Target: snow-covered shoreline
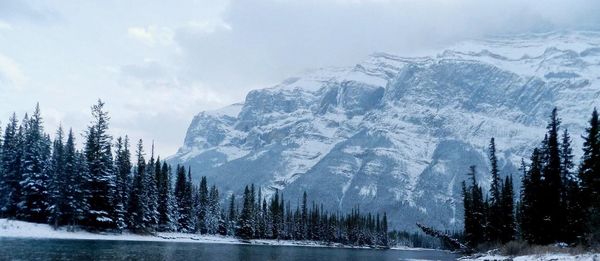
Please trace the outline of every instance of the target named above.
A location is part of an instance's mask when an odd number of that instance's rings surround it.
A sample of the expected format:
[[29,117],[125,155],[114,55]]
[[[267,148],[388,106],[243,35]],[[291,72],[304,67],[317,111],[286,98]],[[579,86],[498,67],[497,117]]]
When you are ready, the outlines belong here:
[[[48,239],[92,240],[138,241],[157,242],[176,242],[199,243],[230,244],[268,245],[277,246],[325,247],[340,248],[349,248],[372,249],[368,247],[360,247],[337,244],[333,244],[329,245],[314,241],[271,240],[264,239],[242,240],[233,237],[214,235],[201,235],[195,234],[166,232],[153,235],[141,235],[130,233],[115,234],[107,233],[93,233],[85,231],[80,231],[70,232],[63,228],[55,230],[50,225],[33,223],[15,220],[0,219],[0,238],[25,238]],[[390,249],[399,250],[410,250],[421,251],[430,249],[411,248],[405,247],[396,247]]]
[[499,255],[478,255],[467,257],[460,258],[459,260],[464,261],[508,261],[506,260],[515,261],[528,261],[532,260],[543,261],[569,261],[573,260],[582,261],[586,261],[588,260],[593,261],[600,260],[600,254],[596,253],[580,254],[574,255],[563,253],[547,253],[543,254],[539,254],[519,256],[514,257]]

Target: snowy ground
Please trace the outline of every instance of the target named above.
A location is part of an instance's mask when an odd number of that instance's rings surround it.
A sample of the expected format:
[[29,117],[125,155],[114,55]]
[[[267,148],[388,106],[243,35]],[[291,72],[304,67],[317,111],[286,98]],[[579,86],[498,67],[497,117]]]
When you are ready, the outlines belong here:
[[468,261],[497,261],[495,260],[502,261],[506,260],[523,261],[535,260],[544,261],[569,261],[573,260],[582,261],[586,260],[600,261],[600,254],[584,254],[574,255],[564,254],[546,253],[548,254],[529,255],[525,256],[511,257],[496,255],[487,255],[476,257],[470,257],[462,258],[459,260]]
[[[107,234],[92,233],[85,231],[70,232],[63,229],[54,230],[50,225],[4,219],[0,219],[0,237],[21,238],[40,238],[63,239],[103,240],[149,241],[166,242],[185,242],[208,243],[237,244],[271,245],[290,246],[332,247],[352,247],[339,244],[326,245],[320,242],[310,241],[270,240],[255,240],[243,241],[236,238],[216,235],[202,235],[182,233],[159,233],[155,236],[149,235],[138,235],[129,233],[117,234],[105,233]],[[400,250],[419,250],[419,249],[397,248]]]

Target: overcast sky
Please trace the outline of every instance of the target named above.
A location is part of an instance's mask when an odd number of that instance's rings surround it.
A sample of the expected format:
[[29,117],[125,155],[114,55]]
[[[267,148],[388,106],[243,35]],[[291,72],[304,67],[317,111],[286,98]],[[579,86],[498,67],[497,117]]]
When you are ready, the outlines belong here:
[[276,0],[255,1],[200,0],[192,1],[112,0],[93,1],[65,0],[0,0],[0,119],[3,125],[14,110],[20,117],[40,102],[48,133],[53,132],[60,123],[81,133],[89,121],[90,107],[99,97],[104,100],[112,118],[111,129],[114,135],[128,134],[133,139],[155,140],[158,152],[164,156],[172,155],[182,143],[188,125],[194,115],[203,110],[214,109],[243,100],[248,90],[268,87],[284,79],[312,68],[351,65],[359,62],[373,52],[388,52],[406,56],[417,55],[426,50],[442,48],[455,42],[489,35],[577,29],[595,29],[600,22],[600,0],[533,1],[515,0],[492,1],[480,0]]

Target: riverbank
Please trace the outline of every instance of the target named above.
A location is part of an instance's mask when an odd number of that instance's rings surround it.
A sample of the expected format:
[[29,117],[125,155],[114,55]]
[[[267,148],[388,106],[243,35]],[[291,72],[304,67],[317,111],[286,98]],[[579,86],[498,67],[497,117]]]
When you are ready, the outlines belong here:
[[[17,238],[73,239],[88,240],[110,240],[133,241],[172,242],[205,243],[232,244],[271,245],[272,246],[292,246],[315,247],[350,248],[371,249],[370,247],[362,246],[352,246],[340,244],[325,244],[321,242],[313,241],[273,240],[264,239],[242,240],[233,237],[216,235],[204,235],[184,233],[164,232],[160,232],[153,235],[141,235],[125,232],[121,234],[105,233],[93,233],[85,231],[80,231],[70,232],[63,228],[55,229],[46,224],[40,224],[21,221],[16,220],[0,219],[0,237]],[[426,251],[427,249],[400,247],[393,247],[394,250],[403,250]]]
[[565,254],[549,253],[544,254],[540,254],[521,256],[514,257],[498,255],[486,255],[466,257],[461,258],[458,260],[465,261],[527,261],[565,261],[570,261],[574,260],[581,261],[595,261],[600,260],[600,254],[581,254],[575,255]]

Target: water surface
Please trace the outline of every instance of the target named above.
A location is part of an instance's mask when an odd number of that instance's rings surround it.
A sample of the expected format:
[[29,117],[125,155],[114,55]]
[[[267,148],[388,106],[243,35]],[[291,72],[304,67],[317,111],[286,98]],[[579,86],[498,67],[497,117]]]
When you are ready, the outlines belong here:
[[343,260],[353,261],[364,260],[455,260],[457,256],[443,251],[427,250],[383,250],[332,248],[285,246],[247,245],[196,243],[123,241],[99,240],[32,239],[0,238],[0,260],[138,260],[217,260],[221,261],[240,260],[305,261],[328,260],[332,261]]

